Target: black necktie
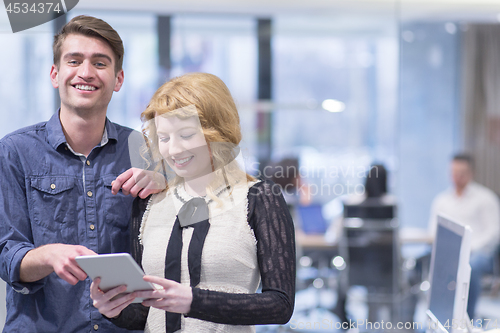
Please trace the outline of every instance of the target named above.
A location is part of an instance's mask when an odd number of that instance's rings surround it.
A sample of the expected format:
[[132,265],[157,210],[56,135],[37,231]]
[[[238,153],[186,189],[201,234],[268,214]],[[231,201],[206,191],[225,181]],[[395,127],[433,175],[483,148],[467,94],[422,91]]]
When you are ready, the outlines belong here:
[[[201,256],[204,242],[210,226],[209,221],[208,206],[204,199],[200,198],[193,198],[184,204],[181,208],[176,218],[167,248],[166,255],[164,277],[167,279],[180,282],[181,276],[182,231],[183,228],[191,226],[194,228],[193,234],[188,249],[188,266],[190,278],[190,286],[195,287],[200,283],[201,264]],[[176,313],[166,312],[166,333],[173,333],[181,328],[181,314]]]

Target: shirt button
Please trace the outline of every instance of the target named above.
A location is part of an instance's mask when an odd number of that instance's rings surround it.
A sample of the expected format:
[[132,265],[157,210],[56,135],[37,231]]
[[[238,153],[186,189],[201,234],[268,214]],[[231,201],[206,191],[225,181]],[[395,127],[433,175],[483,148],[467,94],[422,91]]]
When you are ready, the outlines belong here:
[[92,224],[89,226],[90,230],[94,230],[95,229],[95,225],[93,224]]
[[90,161],[88,160],[87,159],[86,163],[89,167],[90,165]]
[[23,295],[29,294],[29,289],[26,287],[25,287],[20,290],[13,289],[16,291],[21,294],[25,294]]
[[93,193],[90,191],[87,192],[88,197],[92,197]]
[[95,331],[96,330],[97,331],[99,327],[96,323],[93,327]]
[[50,188],[54,190],[56,187],[56,185],[55,184],[51,184],[50,187]]

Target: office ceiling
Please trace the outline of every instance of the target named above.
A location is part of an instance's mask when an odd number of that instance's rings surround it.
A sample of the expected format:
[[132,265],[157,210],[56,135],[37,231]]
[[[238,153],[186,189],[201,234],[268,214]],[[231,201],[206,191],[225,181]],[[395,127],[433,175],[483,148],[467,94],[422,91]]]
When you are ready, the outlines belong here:
[[278,14],[289,15],[304,14],[329,15],[360,15],[392,18],[397,17],[407,20],[416,19],[440,19],[497,21],[500,13],[500,0],[105,0],[80,0],[78,9],[92,9],[138,11],[165,13],[218,13],[247,14],[269,16]]

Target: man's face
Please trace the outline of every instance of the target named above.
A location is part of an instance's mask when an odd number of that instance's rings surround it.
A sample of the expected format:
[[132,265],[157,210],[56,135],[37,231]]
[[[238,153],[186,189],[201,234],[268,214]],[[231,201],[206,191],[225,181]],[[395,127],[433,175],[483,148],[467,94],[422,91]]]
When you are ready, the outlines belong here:
[[467,161],[455,160],[451,164],[451,168],[452,180],[455,186],[455,188],[460,190],[464,188],[472,179],[472,171],[470,166]]
[[58,68],[53,64],[50,75],[54,88],[59,88],[59,92],[61,100],[61,111],[65,112],[70,111],[82,114],[86,114],[98,112],[105,112],[112,96],[113,91],[119,91],[122,85],[124,77],[122,69],[116,74],[114,68],[116,59],[112,50],[108,44],[100,39],[76,34],[70,34],[65,39],[61,47],[61,56],[60,63]]

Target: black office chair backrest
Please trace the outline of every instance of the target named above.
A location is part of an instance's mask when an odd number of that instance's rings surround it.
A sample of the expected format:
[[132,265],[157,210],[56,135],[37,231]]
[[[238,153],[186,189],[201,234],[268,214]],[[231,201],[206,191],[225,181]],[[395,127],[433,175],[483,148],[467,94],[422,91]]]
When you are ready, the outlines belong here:
[[391,219],[396,217],[396,205],[390,204],[384,204],[379,201],[381,200],[368,199],[363,202],[359,204],[352,205],[348,204],[344,204],[344,217],[347,218],[377,219]]

